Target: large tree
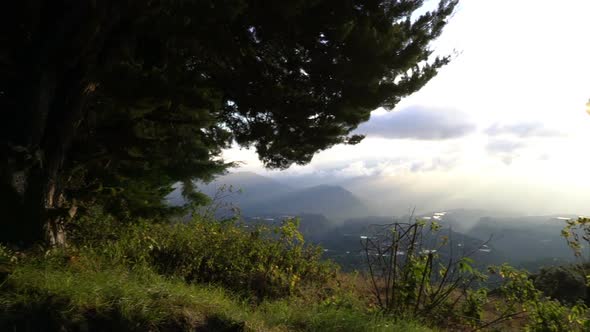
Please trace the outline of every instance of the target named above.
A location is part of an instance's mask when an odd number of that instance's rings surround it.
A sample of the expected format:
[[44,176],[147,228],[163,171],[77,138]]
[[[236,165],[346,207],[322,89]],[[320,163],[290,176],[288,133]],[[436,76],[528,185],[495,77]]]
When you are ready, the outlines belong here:
[[152,212],[150,208],[161,209],[161,200],[174,182],[208,178],[228,166],[218,158],[221,150],[233,141],[242,146],[253,146],[266,167],[285,168],[294,163],[305,164],[318,151],[340,143],[354,144],[363,139],[350,133],[378,107],[393,108],[400,99],[420,89],[449,59],[431,57],[430,44],[441,32],[457,1],[441,0],[436,9],[417,15],[424,2],[419,0],[153,0],[22,0],[2,3],[0,13],[0,187],[4,240],[31,242],[43,239],[60,242],[60,225],[81,201],[112,205],[122,204],[134,211]]

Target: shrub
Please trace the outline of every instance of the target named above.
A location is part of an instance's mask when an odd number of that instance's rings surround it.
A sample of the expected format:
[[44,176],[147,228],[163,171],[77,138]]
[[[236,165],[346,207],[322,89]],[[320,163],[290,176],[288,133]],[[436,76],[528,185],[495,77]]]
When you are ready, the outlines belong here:
[[[437,323],[441,322],[450,323],[450,318],[456,318],[457,307],[460,298],[471,300],[473,305],[477,302],[474,296],[468,297],[467,290],[477,282],[483,280],[483,275],[472,268],[473,260],[466,256],[441,258],[439,253],[442,248],[450,245],[447,237],[437,235],[440,227],[436,222],[427,223],[419,220],[414,222],[375,226],[375,231],[361,241],[366,259],[372,288],[378,306],[384,311],[398,316],[420,318]],[[477,316],[477,309],[472,308],[466,315]]]
[[[445,237],[435,237],[439,227],[437,223],[413,222],[376,226],[378,231],[363,239],[364,251],[366,257],[372,289],[378,306],[386,313],[391,313],[397,316],[423,319],[431,324],[456,328],[469,326],[479,330],[503,323],[518,317],[527,317],[526,328],[530,331],[588,331],[590,311],[582,304],[568,307],[545,297],[541,291],[536,288],[532,278],[526,271],[518,270],[506,264],[487,268],[492,280],[499,282],[499,286],[490,292],[477,282],[489,278],[472,267],[473,260],[467,257],[444,257],[438,254],[444,246],[449,245]],[[567,278],[545,272],[545,279],[561,278],[562,287],[568,288],[571,284]],[[584,278],[580,271],[580,276],[575,285],[584,285]],[[575,293],[575,288],[566,290]]]
[[533,277],[535,287],[543,292],[547,296],[568,304],[573,304],[581,300],[587,302],[588,294],[585,273],[581,267],[574,265],[542,268],[538,274]]
[[544,300],[527,303],[527,307],[530,312],[526,331],[533,332],[550,332],[573,331],[589,331],[590,327],[589,310],[584,304],[577,304],[572,307],[565,306],[555,300]]
[[4,280],[8,275],[11,269],[12,269],[12,265],[16,262],[17,258],[14,252],[8,248],[0,244],[0,283],[4,281]]
[[477,290],[467,290],[466,295],[464,301],[461,305],[460,311],[462,315],[469,325],[476,326],[482,321],[482,317],[484,310],[484,306],[488,301],[488,292],[486,288],[482,288]]
[[535,288],[533,281],[527,272],[515,269],[507,265],[502,266],[491,268],[491,272],[498,275],[502,280],[502,285],[496,290],[501,296],[501,301],[497,305],[497,309],[506,312],[513,312],[517,314],[524,311],[528,314],[525,330],[532,332],[588,331],[590,327],[590,311],[582,302],[571,307],[564,305],[557,301],[545,297],[541,291]]
[[98,211],[94,216],[90,216],[80,221],[85,227],[78,227],[71,237],[77,247],[95,251],[98,255],[134,268],[149,268],[163,275],[178,277],[190,282],[211,283],[219,284],[236,292],[259,299],[270,297],[280,297],[293,294],[301,284],[318,282],[322,283],[334,276],[335,270],[334,265],[321,261],[321,251],[318,247],[306,245],[301,234],[297,229],[298,221],[293,219],[285,220],[280,227],[275,227],[244,225],[234,221],[220,222],[198,218],[186,223],[156,223],[144,220],[132,225],[118,225],[115,220],[107,216],[102,217]]
[[1,244],[0,245],[0,266],[4,266],[12,264],[12,263],[15,259],[15,255],[13,251],[6,247]]

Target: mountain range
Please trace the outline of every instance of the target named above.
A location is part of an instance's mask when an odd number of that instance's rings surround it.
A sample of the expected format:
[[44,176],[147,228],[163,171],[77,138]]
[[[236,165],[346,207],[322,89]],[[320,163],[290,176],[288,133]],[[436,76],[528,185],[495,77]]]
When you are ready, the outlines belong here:
[[[202,192],[213,198],[219,192],[218,196],[222,196],[225,203],[238,207],[244,215],[249,217],[263,215],[294,215],[306,213],[311,214],[321,214],[333,220],[343,220],[348,218],[364,216],[368,215],[370,211],[366,204],[349,191],[338,185],[320,185],[303,188],[296,188],[269,178],[249,172],[237,172],[221,176],[211,183],[198,183],[197,187]],[[168,197],[169,203],[178,205],[183,203],[183,199],[178,188]]]
[[[366,231],[367,225],[371,223],[392,223],[396,215],[384,213],[374,206],[392,207],[407,198],[401,197],[394,201],[391,191],[387,196],[381,187],[374,187],[370,181],[364,183],[359,180],[302,187],[249,172],[237,172],[221,176],[211,183],[198,183],[197,187],[204,193],[212,197],[218,196],[226,203],[239,207],[243,216],[248,220],[270,220],[277,222],[287,215],[302,217],[301,226],[306,236],[334,251],[351,251],[358,243],[358,236]],[[499,257],[513,264],[531,264],[535,266],[543,262],[571,260],[574,256],[559,233],[565,224],[561,215],[532,216],[523,216],[508,212],[471,209],[454,209],[445,211],[431,212],[416,213],[414,217],[438,219],[442,213],[443,217],[439,219],[444,228],[470,242],[472,247],[477,242],[489,245],[493,253],[484,261],[499,261]],[[167,197],[172,204],[182,204],[183,200],[179,189]],[[359,198],[353,188],[359,189],[365,199]],[[408,220],[409,216],[399,216],[398,220]],[[564,217],[576,217],[571,214]],[[223,187],[226,191],[218,191]]]

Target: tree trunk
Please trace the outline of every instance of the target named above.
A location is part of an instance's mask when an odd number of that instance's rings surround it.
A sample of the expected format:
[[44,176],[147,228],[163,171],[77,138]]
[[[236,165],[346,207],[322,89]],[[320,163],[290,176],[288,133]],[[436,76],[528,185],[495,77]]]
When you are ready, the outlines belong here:
[[82,71],[71,71],[62,80],[50,111],[53,116],[48,119],[48,126],[41,145],[45,154],[44,178],[41,189],[42,193],[42,208],[46,213],[42,216],[44,240],[48,244],[54,246],[66,246],[66,240],[65,223],[75,216],[76,206],[72,201],[68,201],[64,192],[64,179],[66,175],[64,171],[68,151],[75,137],[77,127],[84,116],[85,103],[90,95],[94,92],[95,87],[94,83],[84,83]]
[[62,193],[56,193],[57,185],[55,182],[50,182],[46,191],[45,204],[44,208],[47,212],[46,219],[44,227],[45,239],[48,244],[52,246],[65,246],[65,230],[64,219],[60,212],[60,209],[63,204],[65,199]]
[[58,77],[50,72],[41,74],[38,89],[33,89],[26,126],[23,135],[24,141],[8,144],[4,151],[8,159],[7,163],[0,165],[0,175],[4,183],[0,184],[3,204],[7,206],[9,223],[7,233],[0,235],[0,240],[26,247],[41,241],[53,246],[62,246],[66,244],[65,229],[65,222],[75,214],[75,206],[68,202],[64,194],[63,173],[68,149],[74,139],[77,125],[83,117],[84,101],[93,90],[84,85],[82,75],[77,71],[70,71]]
[[13,44],[23,49],[8,49],[2,59],[11,64],[11,72],[18,73],[10,77],[8,88],[2,87],[3,101],[8,122],[0,123],[0,207],[2,211],[0,241],[13,243],[22,247],[44,241],[52,245],[66,245],[64,223],[75,214],[75,206],[65,198],[63,179],[68,150],[75,137],[76,128],[84,116],[84,103],[96,87],[91,78],[99,57],[104,55],[104,45],[121,18],[122,8],[128,8],[124,2],[105,2],[61,0],[41,2],[37,7],[20,6],[18,15],[31,18],[31,22],[24,22],[16,28],[10,27],[14,33],[21,33],[20,29],[28,29],[27,41]]

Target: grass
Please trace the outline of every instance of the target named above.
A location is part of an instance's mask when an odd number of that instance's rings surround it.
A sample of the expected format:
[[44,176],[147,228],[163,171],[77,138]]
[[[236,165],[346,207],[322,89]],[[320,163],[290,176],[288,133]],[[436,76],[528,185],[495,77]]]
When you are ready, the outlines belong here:
[[266,322],[272,326],[280,326],[285,327],[290,331],[362,331],[405,331],[409,332],[420,331],[431,331],[431,330],[415,322],[395,321],[376,313],[371,314],[357,308],[344,307],[325,305],[313,305],[310,307],[302,303],[282,301],[274,301],[276,302],[266,304],[260,307],[258,313],[263,313],[266,317]]
[[[320,248],[306,246],[294,220],[287,221],[277,228],[262,227],[247,230],[237,223],[194,220],[189,223],[159,223],[142,219],[133,224],[121,223],[99,211],[96,215],[90,214],[72,230],[68,248],[45,250],[39,248],[24,252],[15,252],[0,244],[0,331],[281,331],[401,331],[405,332],[432,331],[421,323],[451,330],[468,330],[470,322],[461,309],[457,312],[441,303],[437,317],[417,317],[415,321],[383,314],[372,295],[372,289],[361,275],[340,273],[337,267],[320,259]],[[567,307],[541,297],[527,274],[503,265],[498,272],[504,279],[502,297],[485,298],[482,302],[465,302],[472,312],[482,312],[487,321],[496,319],[499,310],[511,309],[500,304],[527,305],[527,315],[491,328],[499,330],[529,329],[533,331],[590,331],[586,306]]]
[[181,280],[161,276],[147,269],[130,270],[121,266],[113,266],[96,257],[81,256],[67,258],[59,257],[28,259],[15,265],[7,278],[0,283],[0,330],[33,331],[83,330],[96,331],[118,330],[141,331],[192,331],[196,330],[213,331],[431,331],[415,323],[397,321],[368,310],[359,299],[346,294],[334,296],[323,301],[310,297],[300,296],[253,305],[241,300],[219,287],[200,284],[188,284]]
[[109,268],[98,270],[82,270],[74,268],[61,268],[54,266],[23,265],[16,268],[3,285],[0,297],[0,326],[28,324],[31,318],[44,317],[37,323],[58,328],[75,329],[89,325],[109,325],[130,330],[181,330],[193,327],[204,327],[217,319],[229,323],[242,320],[241,314],[247,312],[242,305],[233,301],[222,289],[208,286],[189,285],[181,281],[169,279],[150,273],[129,272],[119,268]]

